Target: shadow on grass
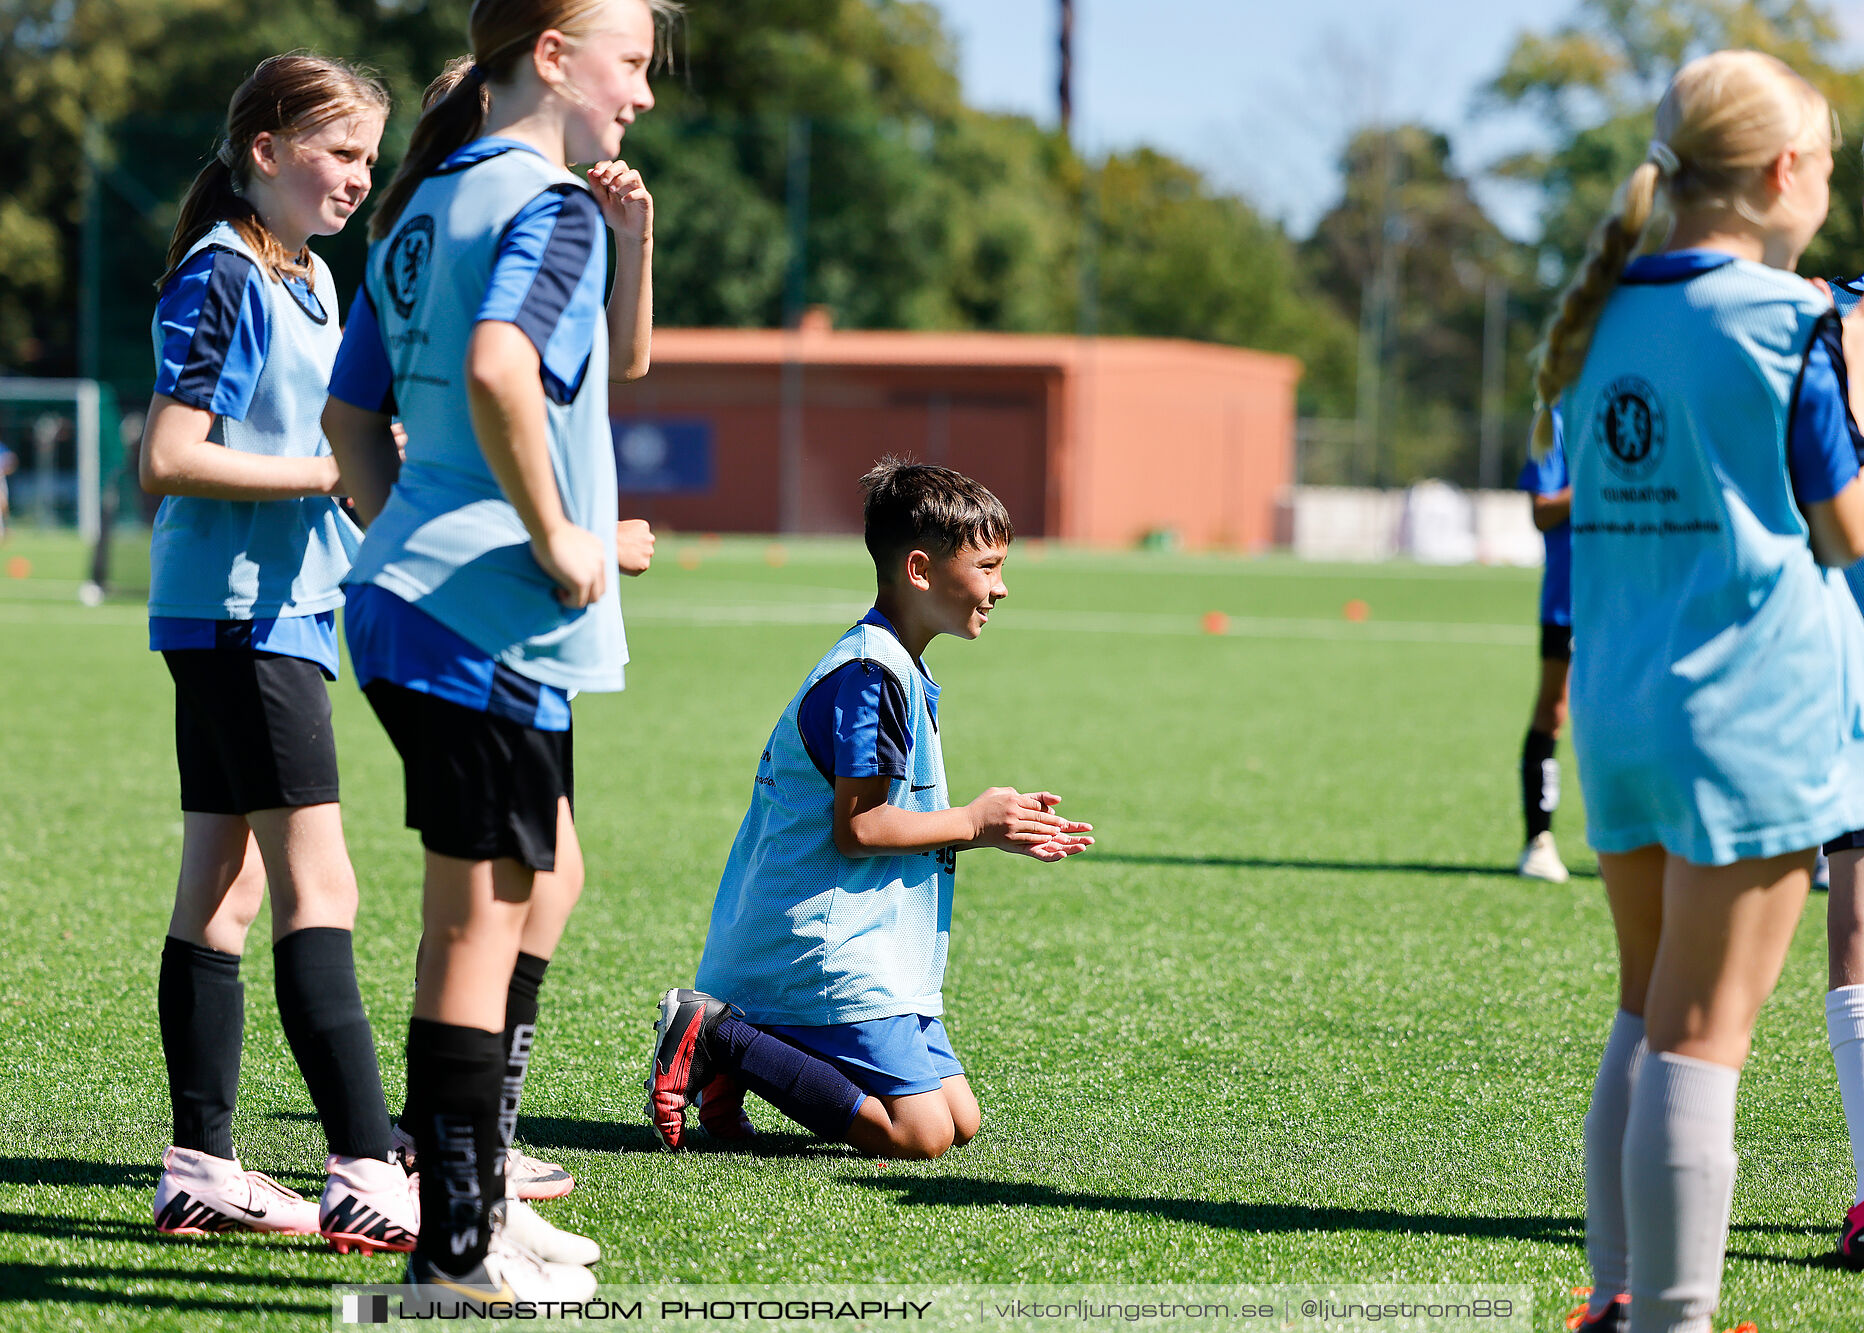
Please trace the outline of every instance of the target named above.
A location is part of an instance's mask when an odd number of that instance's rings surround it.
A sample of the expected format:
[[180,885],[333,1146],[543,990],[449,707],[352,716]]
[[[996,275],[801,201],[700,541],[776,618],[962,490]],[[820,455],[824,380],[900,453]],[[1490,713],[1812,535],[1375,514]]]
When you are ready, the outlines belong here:
[[[295,1296],[306,1286],[302,1277],[277,1274],[232,1272],[176,1267],[156,1267],[0,1262],[0,1308],[7,1304],[56,1303],[126,1307],[143,1310],[216,1312],[266,1315],[274,1313],[329,1317],[331,1303],[281,1299],[278,1294],[289,1288]],[[189,1295],[123,1291],[126,1281],[140,1284],[170,1282],[190,1288]],[[196,1293],[207,1287],[248,1288],[250,1293],[224,1297]]]
[[[528,1149],[561,1149],[606,1152],[661,1152],[661,1144],[655,1132],[643,1125],[545,1116],[519,1116],[517,1139],[519,1145]],[[840,1157],[852,1159],[859,1157],[851,1147],[803,1133],[761,1132],[754,1140],[725,1142],[714,1140],[692,1125],[681,1149],[697,1153],[726,1153],[765,1158]]]
[[[895,1177],[851,1176],[844,1179],[865,1188],[892,1193],[899,1204],[941,1207],[1040,1207],[1132,1214],[1223,1229],[1274,1234],[1309,1231],[1340,1233],[1370,1232],[1508,1239],[1571,1247],[1584,1246],[1584,1217],[1535,1217],[1408,1213],[1386,1210],[1220,1201],[1069,1192],[1046,1185],[962,1177]],[[1848,1267],[1831,1249],[1810,1255],[1785,1255],[1729,1249],[1728,1259],[1812,1270],[1845,1271]],[[1833,1229],[1825,1226],[1736,1222],[1730,1229],[1733,1234],[1828,1236]]]
[[520,1146],[529,1149],[560,1149],[603,1152],[657,1152],[662,1148],[654,1131],[644,1124],[580,1119],[571,1117],[520,1115],[517,1126],[516,1140]]
[[1132,1214],[1223,1229],[1276,1234],[1305,1231],[1344,1232],[1381,1232],[1522,1240],[1577,1247],[1584,1244],[1584,1219],[1579,1217],[1526,1217],[1416,1214],[1377,1209],[1271,1204],[1071,1192],[1044,1185],[960,1177],[853,1177],[847,1181],[870,1189],[893,1192],[900,1204],[942,1207],[1041,1207]]
[[157,1231],[149,1219],[134,1220],[106,1217],[80,1217],[51,1213],[31,1213],[0,1211],[0,1235],[36,1236],[51,1239],[138,1245],[171,1249],[184,1249],[204,1245],[217,1249],[230,1248],[252,1250],[275,1248],[282,1243],[302,1243],[302,1237],[267,1237],[254,1233],[223,1233],[208,1237],[168,1235]]
[[[0,1157],[0,1184],[25,1185],[49,1185],[138,1190],[153,1193],[161,1173],[160,1163],[130,1164],[54,1158]],[[325,1176],[321,1169],[313,1170],[291,1167],[268,1166],[246,1162],[252,1169],[263,1169],[276,1180],[315,1194],[322,1191]]]
[[47,1184],[68,1186],[154,1190],[160,1175],[160,1164],[129,1164],[58,1158],[37,1158],[0,1156],[0,1184],[25,1185]]
[[[1138,865],[1246,869],[1276,869],[1363,873],[1402,873],[1453,876],[1484,876],[1516,879],[1518,873],[1508,865],[1393,861],[1298,860],[1255,857],[1097,852],[1091,854],[1094,861]],[[1597,869],[1583,868],[1569,871],[1574,879],[1598,879]]]

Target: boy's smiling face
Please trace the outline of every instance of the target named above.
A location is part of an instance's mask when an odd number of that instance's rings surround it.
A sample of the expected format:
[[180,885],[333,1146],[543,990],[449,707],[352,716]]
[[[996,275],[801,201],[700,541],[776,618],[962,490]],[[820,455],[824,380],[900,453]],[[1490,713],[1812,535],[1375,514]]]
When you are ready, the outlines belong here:
[[[1006,542],[983,547],[968,546],[947,557],[928,557],[917,551],[909,560],[909,567],[923,558],[923,582],[932,633],[944,633],[971,639],[979,637],[995,604],[1009,595],[1002,576],[1008,550]],[[918,570],[912,570],[914,583],[919,583]]]

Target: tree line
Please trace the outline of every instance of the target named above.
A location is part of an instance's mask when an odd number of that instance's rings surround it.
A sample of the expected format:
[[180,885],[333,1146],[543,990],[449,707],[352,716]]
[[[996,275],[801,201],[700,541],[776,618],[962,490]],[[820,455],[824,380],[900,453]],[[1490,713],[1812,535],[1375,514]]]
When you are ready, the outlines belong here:
[[[1528,244],[1508,238],[1487,214],[1446,133],[1419,124],[1365,125],[1343,148],[1340,197],[1303,239],[1173,156],[1146,147],[1091,160],[1038,121],[965,106],[951,40],[932,5],[911,0],[695,0],[656,85],[659,107],[631,130],[624,151],[657,195],[657,316],[664,325],[776,326],[805,305],[827,305],[839,327],[1067,332],[1192,338],[1294,354],[1306,364],[1300,411],[1334,426],[1305,465],[1311,479],[1399,483],[1429,474],[1475,480],[1484,407],[1506,424],[1510,471],[1531,402],[1527,359],[1550,304],[1618,184],[1644,154],[1654,102],[1676,67],[1696,53],[1734,44],[1778,53],[1831,98],[1854,145],[1839,154],[1832,220],[1806,259],[1807,273],[1852,274],[1864,268],[1864,174],[1855,142],[1864,132],[1864,70],[1842,58],[1834,12],[1819,0],[1581,0],[1561,25],[1522,35],[1474,109],[1531,112],[1544,142],[1486,169],[1539,190],[1541,237]],[[147,318],[176,201],[210,151],[230,90],[265,54],[302,48],[359,59],[387,80],[397,98],[381,169],[390,171],[417,113],[420,88],[462,47],[469,0],[6,0],[0,7],[0,374],[98,374],[130,400],[149,384]],[[352,291],[364,249],[361,226],[319,246]],[[1485,337],[1491,360],[1500,372],[1483,388]]]

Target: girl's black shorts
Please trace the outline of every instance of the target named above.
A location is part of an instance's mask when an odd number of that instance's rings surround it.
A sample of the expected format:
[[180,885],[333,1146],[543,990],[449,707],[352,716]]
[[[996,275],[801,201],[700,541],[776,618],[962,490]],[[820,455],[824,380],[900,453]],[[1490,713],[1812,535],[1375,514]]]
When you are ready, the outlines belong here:
[[1544,621],[1540,627],[1540,659],[1547,661],[1571,662],[1572,653],[1572,627]]
[[511,858],[537,871],[554,870],[559,799],[573,800],[573,732],[538,730],[503,717],[377,679],[363,690],[403,761],[407,826],[420,832],[423,846],[442,855],[472,861]]
[[236,649],[165,650],[162,655],[176,686],[175,734],[183,812],[243,815],[259,810],[322,804],[338,801],[338,770],[329,696],[321,667],[308,660],[260,651]]

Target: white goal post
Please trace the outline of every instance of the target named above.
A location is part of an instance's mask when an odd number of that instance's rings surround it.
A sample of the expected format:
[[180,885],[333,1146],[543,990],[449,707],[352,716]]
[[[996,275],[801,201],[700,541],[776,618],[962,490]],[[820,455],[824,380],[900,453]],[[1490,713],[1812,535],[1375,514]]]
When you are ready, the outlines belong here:
[[102,522],[101,433],[101,390],[98,381],[87,379],[44,379],[25,377],[0,377],[0,403],[41,402],[48,404],[72,403],[77,461],[76,511],[78,531],[85,542],[94,542],[100,537]]

